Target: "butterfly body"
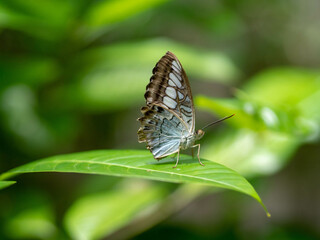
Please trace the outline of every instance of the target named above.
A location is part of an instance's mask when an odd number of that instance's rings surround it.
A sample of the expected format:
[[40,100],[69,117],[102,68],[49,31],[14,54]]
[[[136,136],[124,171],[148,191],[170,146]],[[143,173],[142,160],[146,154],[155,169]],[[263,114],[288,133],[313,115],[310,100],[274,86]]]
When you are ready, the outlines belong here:
[[177,164],[180,150],[189,148],[198,147],[198,159],[201,164],[199,156],[200,144],[195,145],[195,141],[200,139],[204,133],[202,130],[195,131],[195,115],[191,90],[187,76],[181,64],[175,55],[168,51],[159,61],[153,69],[153,74],[146,88],[145,98],[147,106],[141,108],[141,112],[145,115],[138,119],[142,125],[138,131],[138,142],[147,142],[147,147],[151,152],[155,159],[160,159],[174,153],[178,153]]
[[202,130],[198,130],[197,132],[182,137],[181,140],[180,146],[182,150],[184,150],[190,148],[194,146],[196,141],[201,139],[203,137],[204,133]]

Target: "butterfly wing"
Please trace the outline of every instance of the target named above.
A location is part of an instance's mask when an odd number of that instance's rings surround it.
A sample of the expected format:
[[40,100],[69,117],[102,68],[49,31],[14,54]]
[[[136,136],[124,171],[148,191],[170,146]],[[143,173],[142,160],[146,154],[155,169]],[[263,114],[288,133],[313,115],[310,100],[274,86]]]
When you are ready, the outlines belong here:
[[194,108],[191,90],[189,82],[186,74],[181,64],[175,55],[171,52],[167,52],[159,61],[156,65],[153,70],[153,74],[150,80],[150,82],[147,86],[145,96],[147,105],[156,104],[166,109],[175,113],[178,118],[180,118],[183,123],[190,133],[193,133],[195,128],[195,119]]
[[146,142],[148,147],[156,159],[159,159],[179,151],[181,140],[182,137],[194,132],[194,126],[195,126],[193,101],[189,82],[185,72],[176,56],[172,52],[167,52],[159,61],[153,69],[153,74],[148,85],[147,86],[145,95],[147,106],[142,108],[141,110],[144,116],[138,119],[141,123],[141,126],[138,132],[138,138],[139,142]]
[[187,129],[179,117],[177,117],[175,113],[166,109],[161,106],[152,104],[142,108],[141,110],[144,116],[138,119],[141,123],[141,126],[138,132],[138,136],[139,142],[147,142],[147,148],[152,152],[153,156],[157,159],[167,156],[179,151],[179,148],[181,140],[181,136],[188,133]]

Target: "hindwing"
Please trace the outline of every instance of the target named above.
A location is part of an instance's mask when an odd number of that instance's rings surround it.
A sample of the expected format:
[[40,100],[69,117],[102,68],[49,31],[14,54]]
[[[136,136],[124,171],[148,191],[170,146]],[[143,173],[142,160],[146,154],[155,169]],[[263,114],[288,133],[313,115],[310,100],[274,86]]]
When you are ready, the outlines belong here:
[[188,130],[182,122],[180,118],[173,112],[162,107],[157,105],[149,105],[142,108],[141,111],[144,115],[144,116],[138,119],[142,125],[138,131],[138,142],[147,142],[147,147],[152,153],[156,159],[160,159],[166,156],[170,155],[179,151],[181,140],[181,136],[188,134]]

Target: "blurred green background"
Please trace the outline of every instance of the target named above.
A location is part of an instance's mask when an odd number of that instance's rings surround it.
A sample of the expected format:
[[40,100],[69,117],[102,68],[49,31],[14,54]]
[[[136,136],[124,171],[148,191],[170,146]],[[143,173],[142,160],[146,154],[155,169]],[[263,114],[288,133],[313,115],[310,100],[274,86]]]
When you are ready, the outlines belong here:
[[188,74],[195,100],[198,128],[222,116],[237,113],[233,120],[209,129],[201,142],[201,157],[221,163],[236,170],[250,180],[271,212],[272,218],[268,219],[258,204],[247,197],[233,192],[216,192],[214,189],[141,180],[71,174],[42,173],[19,176],[17,184],[0,192],[0,239],[167,239],[320,239],[320,145],[319,141],[320,123],[320,5],[318,0],[301,1],[297,0],[262,1],[244,0],[199,1],[179,0],[99,0],[0,0],[0,172],[49,155],[97,149],[145,149],[137,140],[139,110],[145,103],[143,96],[154,65],[168,49],[176,54]]

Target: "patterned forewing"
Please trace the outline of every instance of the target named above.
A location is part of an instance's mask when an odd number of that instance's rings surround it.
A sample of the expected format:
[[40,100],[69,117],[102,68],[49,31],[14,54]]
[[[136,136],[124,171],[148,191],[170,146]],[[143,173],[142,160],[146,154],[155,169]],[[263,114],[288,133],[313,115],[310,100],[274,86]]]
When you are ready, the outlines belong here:
[[154,105],[150,105],[142,108],[141,110],[144,116],[138,119],[142,125],[138,131],[138,138],[139,142],[147,142],[147,147],[152,153],[156,159],[159,159],[179,151],[180,143],[181,139],[181,135],[187,134],[188,131],[181,121],[176,115],[164,108],[160,106]]
[[151,78],[149,83],[146,88],[145,98],[146,98],[147,105],[157,104],[162,106],[174,112],[184,123],[189,132],[192,133],[194,132],[195,121],[194,110],[192,95],[188,79],[186,74],[181,64],[175,55],[171,52],[167,52],[159,61],[156,65],[153,70],[153,74]]

